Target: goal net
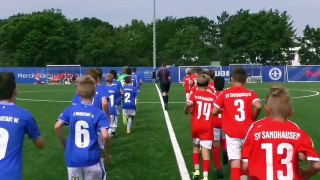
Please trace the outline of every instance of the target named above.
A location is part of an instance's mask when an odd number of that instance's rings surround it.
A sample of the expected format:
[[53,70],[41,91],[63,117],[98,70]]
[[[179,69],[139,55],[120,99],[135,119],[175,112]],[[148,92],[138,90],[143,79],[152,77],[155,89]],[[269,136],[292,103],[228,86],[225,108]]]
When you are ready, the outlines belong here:
[[[207,70],[211,70],[215,71],[215,75],[218,76],[228,76],[230,75],[221,74],[222,70],[222,67],[220,66],[179,66],[179,82],[182,83],[183,83],[183,80],[186,75],[188,69],[192,69],[193,68],[197,70],[197,71],[200,70],[202,71]],[[224,70],[223,72],[225,72]]]
[[261,83],[262,81],[262,64],[231,64],[229,65],[230,71],[230,81],[231,79],[231,75],[234,69],[237,68],[241,67],[242,68],[247,72],[247,77],[248,75],[247,82],[250,83]]
[[81,65],[47,65],[47,83],[50,84],[71,84],[75,82],[77,78],[77,77],[81,76]]

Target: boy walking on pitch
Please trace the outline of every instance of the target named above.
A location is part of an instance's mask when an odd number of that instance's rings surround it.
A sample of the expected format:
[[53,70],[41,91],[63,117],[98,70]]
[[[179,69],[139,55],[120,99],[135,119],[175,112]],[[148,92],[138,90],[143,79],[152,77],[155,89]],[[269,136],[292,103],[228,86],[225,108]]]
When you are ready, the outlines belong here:
[[[276,85],[270,88],[265,109],[268,115],[266,118],[253,124],[250,129],[246,137],[242,153],[243,165],[243,170],[249,170],[249,175],[252,180],[263,179],[269,180],[276,179],[290,179],[294,180],[307,179],[316,174],[320,169],[320,161],[319,156],[313,146],[313,142],[306,132],[302,130],[294,123],[287,119],[292,115],[293,109],[291,99],[287,91],[284,87]],[[299,153],[303,154],[309,162],[310,166],[309,169],[299,169]]]
[[22,179],[22,160],[24,136],[26,133],[38,149],[44,149],[44,141],[42,137],[39,129],[36,122],[30,112],[15,105],[17,94],[16,83],[15,78],[13,73],[4,72],[0,72],[0,172],[0,179],[3,180],[17,180]]
[[188,114],[190,108],[193,107],[191,124],[192,128],[193,148],[193,160],[195,171],[193,174],[193,179],[198,179],[200,176],[200,146],[202,150],[203,164],[203,180],[208,180],[208,175],[210,168],[210,150],[212,146],[213,134],[213,115],[211,114],[211,110],[213,106],[213,102],[217,99],[215,95],[207,91],[207,89],[210,79],[207,75],[199,75],[198,80],[197,78],[198,91],[191,94],[190,99],[186,102],[185,113]]
[[136,112],[136,106],[137,88],[132,85],[132,81],[130,76],[128,76],[124,78],[125,84],[122,88],[121,91],[123,98],[124,99],[122,108],[123,110],[123,115],[126,116],[127,116],[128,120],[127,122],[123,122],[127,125],[127,133],[131,133],[131,128],[134,116],[135,116]]
[[231,163],[231,180],[239,180],[241,176],[246,177],[246,173],[241,171],[241,150],[243,145],[244,139],[251,125],[257,118],[261,110],[262,105],[260,100],[255,92],[247,89],[245,87],[247,76],[246,71],[242,68],[237,68],[233,71],[231,79],[232,83],[232,87],[223,91],[215,102],[213,112],[214,115],[218,115],[222,109],[222,119],[223,117],[222,128],[226,135],[226,140],[228,157]]
[[[100,160],[101,155],[102,153],[108,161],[110,159],[109,144],[110,139],[108,134],[109,122],[105,114],[98,108],[93,106],[92,102],[96,93],[95,85],[96,81],[89,76],[86,76],[79,80],[78,85],[77,93],[83,101],[79,104],[69,106],[59,117],[54,127],[57,136],[65,150],[65,156],[68,169],[68,179],[71,180],[77,179],[78,180],[88,180],[103,179],[105,176],[104,166]],[[67,142],[64,135],[63,128],[64,124],[68,124],[70,128],[70,135]],[[101,135],[103,139],[104,146],[103,153],[102,152],[98,140],[98,131],[101,131]]]

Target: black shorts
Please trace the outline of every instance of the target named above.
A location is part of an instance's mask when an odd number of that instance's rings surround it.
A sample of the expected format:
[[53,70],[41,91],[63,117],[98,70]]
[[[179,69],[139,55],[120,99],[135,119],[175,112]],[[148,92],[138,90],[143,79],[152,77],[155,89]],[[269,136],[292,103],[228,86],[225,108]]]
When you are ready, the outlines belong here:
[[169,92],[171,83],[160,83],[160,88],[162,93],[165,92]]

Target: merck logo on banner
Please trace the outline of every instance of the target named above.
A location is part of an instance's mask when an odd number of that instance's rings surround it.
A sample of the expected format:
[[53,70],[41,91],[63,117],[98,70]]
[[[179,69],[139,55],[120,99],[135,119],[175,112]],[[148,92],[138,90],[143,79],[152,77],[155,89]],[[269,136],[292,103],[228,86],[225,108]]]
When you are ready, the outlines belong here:
[[313,72],[310,71],[312,70],[307,70],[306,72],[306,76],[307,78],[314,77],[312,78],[320,77],[320,70],[317,71],[313,73]]

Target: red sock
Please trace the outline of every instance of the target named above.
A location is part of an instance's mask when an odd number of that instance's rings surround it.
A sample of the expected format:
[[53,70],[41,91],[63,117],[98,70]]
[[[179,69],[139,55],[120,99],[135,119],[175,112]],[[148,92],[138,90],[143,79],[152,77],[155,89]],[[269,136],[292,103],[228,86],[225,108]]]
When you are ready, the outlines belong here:
[[246,172],[241,169],[240,176],[244,176],[242,175],[248,176],[248,173]]
[[210,160],[203,160],[203,172],[209,172],[210,168]]
[[240,180],[240,176],[241,172],[240,168],[231,168],[231,180]]
[[226,139],[222,139],[221,142],[223,150],[226,151],[227,150],[226,143]]
[[201,164],[200,163],[200,154],[198,153],[193,153],[193,160],[194,166],[197,165]]
[[217,170],[221,170],[222,167],[221,162],[220,147],[213,147],[213,159],[216,169]]

